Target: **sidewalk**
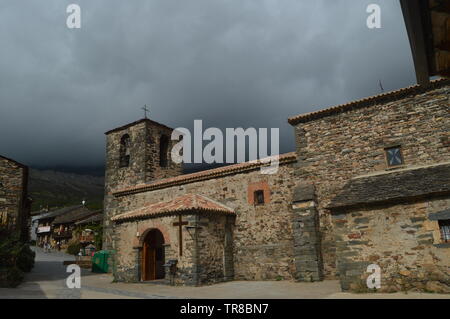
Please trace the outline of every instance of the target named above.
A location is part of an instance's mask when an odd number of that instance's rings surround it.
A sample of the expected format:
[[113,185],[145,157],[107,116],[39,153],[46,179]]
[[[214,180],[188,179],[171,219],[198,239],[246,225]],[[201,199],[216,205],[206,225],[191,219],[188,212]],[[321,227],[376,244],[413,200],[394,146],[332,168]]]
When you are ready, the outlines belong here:
[[383,294],[379,293],[358,294],[341,292],[338,280],[333,280],[311,283],[301,283],[282,281],[235,281],[200,287],[187,287],[169,286],[153,283],[112,283],[112,276],[108,274],[99,274],[99,275],[82,278],[82,290],[87,291],[107,293],[139,298],[181,298],[204,299],[406,299],[450,299],[450,294],[404,293]]
[[136,298],[143,299],[168,299],[172,298],[191,299],[323,299],[335,299],[339,298],[348,299],[429,299],[433,298],[450,299],[450,295],[417,293],[373,294],[354,294],[341,292],[338,280],[309,283],[300,283],[285,281],[235,281],[200,287],[169,286],[156,283],[113,283],[113,277],[109,274],[101,274],[93,273],[87,269],[82,269],[81,284],[81,289],[69,289],[65,283],[70,273],[66,272],[67,267],[63,265],[63,261],[70,260],[75,260],[75,258],[62,252],[56,252],[44,253],[40,248],[33,248],[36,252],[36,260],[34,270],[25,276],[25,281],[18,288],[0,288],[0,299],[40,299],[44,298],[57,299],[132,299]]

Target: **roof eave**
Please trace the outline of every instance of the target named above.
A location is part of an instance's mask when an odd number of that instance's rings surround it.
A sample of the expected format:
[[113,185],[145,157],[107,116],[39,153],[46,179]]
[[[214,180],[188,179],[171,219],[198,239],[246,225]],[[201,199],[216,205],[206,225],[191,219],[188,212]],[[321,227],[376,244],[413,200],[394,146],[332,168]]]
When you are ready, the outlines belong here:
[[430,84],[426,86],[419,85],[417,84],[412,86],[389,92],[369,97],[324,109],[308,113],[298,115],[288,118],[288,123],[295,126],[301,123],[305,123],[327,117],[350,111],[356,109],[378,105],[382,103],[391,102],[432,90],[437,89],[450,84],[450,79],[441,78],[430,82]]
[[[191,174],[181,175],[177,176],[181,179],[175,180],[171,180],[172,178],[163,179],[156,182],[145,185],[135,186],[128,189],[123,189],[111,192],[113,196],[119,197],[160,189],[176,186],[217,178],[243,173],[261,168],[266,164],[260,161],[257,163],[246,162],[240,164],[249,164],[246,166],[233,168],[234,165],[228,166],[229,168],[227,171],[227,166],[217,169],[213,169]],[[279,165],[285,165],[298,161],[295,152],[283,154],[279,161]]]
[[166,129],[171,130],[173,130],[174,129],[165,125],[149,119],[148,118],[144,118],[134,122],[115,128],[104,133],[106,135],[108,135],[112,133],[121,131],[129,128],[136,125],[147,122],[153,125],[159,126]]
[[334,204],[332,203],[325,208],[333,214],[340,214],[346,211],[348,211],[363,208],[369,208],[402,203],[434,198],[450,195],[450,191],[440,191],[438,192],[433,192],[414,195],[406,196],[395,197],[377,200],[366,202],[359,202],[344,204]]
[[185,215],[193,215],[201,213],[212,214],[216,214],[233,216],[237,215],[232,211],[226,211],[210,210],[199,208],[185,208],[187,209],[182,209],[171,211],[164,212],[153,214],[150,213],[141,215],[126,217],[121,218],[119,214],[115,219],[113,216],[112,221],[118,223],[128,222],[136,220],[148,219],[164,217],[170,216]]

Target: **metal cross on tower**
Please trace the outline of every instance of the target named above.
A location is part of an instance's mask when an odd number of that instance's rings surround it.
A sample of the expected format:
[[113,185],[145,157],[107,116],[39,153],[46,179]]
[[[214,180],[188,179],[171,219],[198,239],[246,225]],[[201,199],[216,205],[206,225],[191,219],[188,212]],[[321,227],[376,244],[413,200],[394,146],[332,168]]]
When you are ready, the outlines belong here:
[[148,110],[147,105],[143,105],[145,106],[140,109],[144,110],[144,118],[147,119],[147,112],[149,112],[149,108]]

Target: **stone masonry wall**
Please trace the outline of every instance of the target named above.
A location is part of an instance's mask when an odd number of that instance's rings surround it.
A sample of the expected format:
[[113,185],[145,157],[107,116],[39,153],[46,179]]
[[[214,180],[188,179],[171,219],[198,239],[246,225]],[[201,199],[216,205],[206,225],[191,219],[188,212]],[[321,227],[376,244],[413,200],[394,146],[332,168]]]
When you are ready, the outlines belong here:
[[[209,218],[207,226],[199,229],[200,243],[199,258],[206,261],[210,257],[214,266],[205,273],[199,273],[203,281],[212,281],[212,273],[216,276],[222,267],[220,278],[224,276],[224,266],[223,261],[219,261],[219,255],[223,260],[225,237],[232,238],[232,255],[233,269],[228,268],[227,274],[234,274],[234,280],[257,280],[294,279],[296,275],[294,260],[292,228],[292,191],[295,185],[293,175],[293,163],[280,166],[278,174],[270,175],[262,175],[259,170],[202,181],[119,197],[116,199],[117,203],[112,211],[113,215],[122,213],[139,208],[147,204],[169,200],[185,194],[200,194],[222,203],[234,209],[236,213],[236,218],[233,222],[227,221],[232,230],[226,232],[222,229],[225,222]],[[135,259],[129,252],[129,235],[135,233],[136,222],[118,224],[115,230],[118,244],[117,249],[119,254],[118,267],[125,265],[132,265]],[[151,219],[139,222],[139,227],[156,222],[164,225],[171,237],[171,249],[178,260],[177,233],[177,228],[170,225],[176,220],[168,217],[164,219]],[[264,205],[255,205],[248,202],[248,187],[254,187],[255,184],[266,185],[262,188],[270,191],[270,201]],[[183,241],[191,235],[183,233]],[[199,224],[207,221],[200,219]],[[189,239],[187,246],[192,243]]]
[[341,285],[344,290],[366,290],[367,266],[376,263],[381,269],[381,291],[386,292],[415,289],[421,291],[450,292],[450,244],[441,245],[438,222],[429,219],[429,214],[450,208],[450,199],[441,198],[433,200],[409,202],[410,203],[347,210],[343,214],[333,215],[338,253],[338,266],[341,279]]
[[337,274],[336,269],[336,248],[330,214],[325,208],[347,181],[353,177],[387,169],[384,151],[385,147],[401,144],[406,167],[444,162],[450,160],[449,122],[450,118],[449,107],[450,88],[448,84],[425,92],[382,103],[319,118],[295,125],[298,163],[296,169],[297,179],[311,182],[315,185],[320,218],[324,267],[326,278],[335,278]]
[[[134,125],[108,133],[106,143],[106,160],[105,183],[104,212],[104,249],[111,249],[112,238],[110,218],[116,202],[111,194],[112,190],[122,187],[148,182],[154,180],[178,175],[182,173],[181,165],[173,163],[168,155],[168,167],[159,167],[160,136],[163,134],[170,137],[172,130],[164,126],[157,125],[150,121],[143,120]],[[130,137],[130,163],[129,167],[120,167],[119,163],[120,153],[120,146],[121,138],[127,133]],[[169,151],[175,143],[174,142],[170,140],[169,147]]]
[[18,230],[23,229],[27,216],[23,216],[26,214],[25,208],[26,184],[24,180],[26,173],[25,168],[10,160],[0,157],[0,225],[6,226]]
[[156,219],[147,220],[124,223],[120,223],[114,226],[114,230],[115,268],[115,279],[119,281],[126,281],[133,282],[140,281],[141,277],[141,252],[143,241],[148,230],[157,229],[161,231],[164,237],[165,251],[165,260],[176,259],[177,248],[172,245],[176,244],[177,234],[176,230],[171,224],[178,219],[174,216],[171,217],[164,217]]
[[313,185],[309,184],[300,184],[294,189],[293,200],[293,231],[294,251],[296,271],[297,271],[296,278],[301,281],[319,281],[323,279],[323,263],[322,258],[319,225],[319,216],[316,208],[317,204],[315,200],[315,190]]
[[226,216],[204,214],[199,216],[193,215],[183,215],[183,221],[189,221],[187,227],[182,226],[183,254],[179,257],[178,227],[173,226],[173,222],[178,222],[178,216],[169,216],[117,224],[114,228],[116,266],[115,273],[116,280],[132,282],[140,281],[142,271],[140,268],[142,264],[141,256],[142,242],[147,231],[151,229],[158,229],[163,233],[165,245],[165,262],[171,259],[177,259],[177,271],[173,283],[178,284],[193,285],[206,284],[224,281],[225,252],[224,247],[225,238]]
[[211,215],[209,216],[199,215],[197,229],[192,229],[193,232],[197,231],[197,236],[198,242],[196,247],[198,254],[198,263],[199,267],[198,272],[199,280],[199,284],[207,284],[219,282],[225,280],[225,273],[224,269],[225,265],[225,258],[231,258],[225,255],[225,238],[226,216]]

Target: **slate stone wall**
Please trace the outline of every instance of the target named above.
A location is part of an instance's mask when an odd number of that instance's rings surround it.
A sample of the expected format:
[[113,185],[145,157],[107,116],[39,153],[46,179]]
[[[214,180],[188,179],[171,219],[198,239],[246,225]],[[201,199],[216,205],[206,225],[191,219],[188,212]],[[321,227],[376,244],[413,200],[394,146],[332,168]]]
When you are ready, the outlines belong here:
[[[170,259],[178,259],[176,250],[178,246],[174,247],[173,243],[177,241],[177,229],[171,225],[179,219],[174,216],[162,217],[156,220],[155,219],[114,224],[113,229],[113,235],[115,251],[114,261],[115,265],[114,275],[116,280],[121,281],[134,282],[141,281],[142,251],[143,242],[148,231],[154,229],[158,229],[163,235],[164,239],[165,257],[166,261]],[[183,231],[183,240],[189,243],[189,238]],[[180,261],[180,266],[183,266],[183,261]]]
[[226,263],[228,267],[234,267],[229,263],[232,256],[225,246],[225,232],[227,227],[231,225],[228,221],[230,217],[207,214],[209,215],[183,215],[183,221],[187,221],[188,225],[182,227],[182,235],[183,249],[181,257],[179,253],[178,227],[173,226],[173,222],[178,222],[178,216],[169,216],[146,220],[137,220],[133,222],[121,223],[114,226],[116,252],[115,256],[116,268],[114,274],[116,281],[136,282],[141,280],[142,268],[142,243],[148,230],[157,229],[163,233],[165,244],[165,262],[171,259],[177,259],[176,274],[172,277],[166,272],[167,283],[182,285],[190,285],[194,286],[219,282],[232,279],[229,268],[225,271]]
[[316,208],[317,204],[315,200],[315,193],[313,185],[309,184],[300,184],[295,190],[293,196],[293,229],[294,251],[296,274],[296,279],[300,281],[306,281],[308,282],[319,281],[323,279],[323,264],[321,250],[321,244],[319,228],[319,215]]
[[210,284],[225,281],[225,264],[230,256],[226,254],[225,245],[225,230],[227,223],[227,216],[218,216],[211,215],[207,216],[199,215],[198,218],[197,228],[192,228],[193,235],[196,236],[197,242],[197,259],[198,284]]
[[[160,142],[160,135],[166,135],[170,138],[172,130],[163,126],[156,125],[149,121],[141,121],[135,125],[116,131],[114,131],[106,135],[106,160],[105,183],[104,212],[104,232],[103,249],[114,249],[112,242],[111,224],[110,220],[112,211],[114,211],[116,203],[111,193],[115,189],[147,182],[158,179],[180,175],[182,171],[181,165],[175,163],[170,160],[170,153],[168,156],[169,161],[167,167],[161,167],[159,162]],[[129,167],[120,167],[120,146],[121,138],[127,133],[130,137],[130,163]],[[174,144],[174,140],[169,142],[169,152]]]
[[298,162],[296,169],[296,180],[309,181],[315,185],[320,219],[320,234],[325,278],[337,278],[336,257],[336,249],[333,226],[329,212],[326,208],[330,202],[339,192],[350,178],[387,169],[384,148],[394,145],[401,145],[406,168],[416,165],[436,164],[450,160],[450,138],[448,134],[450,124],[449,102],[450,88],[447,84],[422,93],[361,108],[357,108],[295,125]]
[[7,159],[0,157],[0,223],[9,228],[21,232],[22,235],[28,237],[29,233],[28,229],[29,215],[29,207],[27,199],[27,188],[28,172],[27,168]]
[[[292,229],[292,192],[296,182],[292,176],[293,164],[280,165],[278,174],[270,175],[262,175],[259,170],[171,187],[116,198],[116,204],[111,211],[112,215],[118,214],[142,207],[146,204],[171,200],[176,197],[186,194],[199,194],[220,202],[236,210],[236,217],[232,219],[221,216],[202,216],[196,221],[194,217],[189,217],[189,226],[201,228],[183,228],[183,257],[179,258],[177,227],[171,225],[179,219],[175,216],[151,219],[117,224],[114,229],[116,235],[117,265],[119,271],[132,272],[135,259],[132,247],[133,236],[138,228],[141,232],[150,227],[163,228],[170,238],[171,257],[179,260],[179,273],[177,283],[182,284],[209,283],[226,280],[256,280],[295,279],[297,274],[294,262],[294,249]],[[270,201],[262,205],[250,204],[248,198],[248,188],[257,184],[264,185],[264,190],[270,191]],[[193,239],[196,235],[198,239],[197,244]],[[197,278],[192,278],[190,274],[196,274]]]
[[374,263],[381,268],[381,292],[391,292],[405,290],[413,290],[433,292],[450,292],[450,244],[442,244],[438,222],[431,217],[433,213],[442,211],[450,206],[450,198],[439,198],[434,200],[408,202],[403,204],[379,206],[347,210],[341,214],[333,215],[333,220],[336,237],[338,269],[343,290],[367,290],[366,279],[368,277],[367,266]]

